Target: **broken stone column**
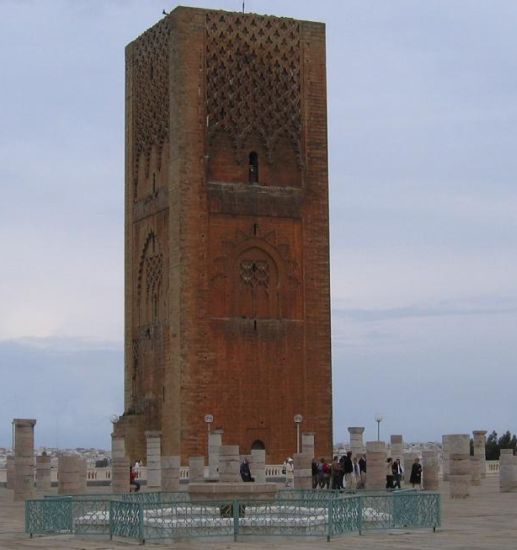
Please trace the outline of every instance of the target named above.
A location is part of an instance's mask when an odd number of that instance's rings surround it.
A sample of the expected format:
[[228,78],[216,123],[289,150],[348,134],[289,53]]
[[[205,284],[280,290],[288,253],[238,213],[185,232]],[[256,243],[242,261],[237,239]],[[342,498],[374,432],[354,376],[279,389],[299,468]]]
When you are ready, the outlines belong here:
[[449,442],[449,450],[450,454],[466,454],[470,456],[470,438],[469,434],[448,434]]
[[126,455],[125,442],[125,438],[112,434],[112,457],[111,480],[112,492],[115,494],[128,493],[130,490],[130,463]]
[[6,474],[7,478],[6,479],[6,488],[13,491],[15,484],[15,467],[14,456],[8,455],[6,459],[6,470],[7,468]]
[[265,450],[261,449],[251,449],[251,455],[250,468],[252,476],[257,483],[266,483],[265,467],[265,463],[266,455]]
[[165,492],[175,492],[179,491],[180,479],[180,456],[161,456],[161,463],[160,473],[161,485],[161,490]]
[[402,462],[404,450],[403,441],[403,435],[391,435],[390,438],[391,457],[394,461],[399,458]]
[[420,456],[418,452],[411,451],[403,452],[401,463],[403,464],[404,474],[404,484],[409,486],[410,481],[410,477],[412,466],[416,458]]
[[241,481],[240,472],[240,464],[239,445],[221,445],[219,457],[219,478],[220,482],[228,482],[232,483]]
[[517,489],[517,482],[515,474],[516,466],[516,461],[512,449],[500,449],[499,468],[499,478],[500,492],[511,492]]
[[147,491],[160,491],[161,487],[161,431],[145,431],[147,455]]
[[[424,450],[422,453],[423,486],[423,490],[435,491],[439,489],[439,460],[437,451],[433,450]],[[409,483],[410,471],[406,473],[406,481]]]
[[189,458],[189,483],[198,483],[204,481],[204,460],[205,462],[204,456],[195,456]]
[[303,489],[312,490],[312,461],[313,457],[308,454],[302,453],[293,453],[294,467],[294,489]]
[[486,478],[486,436],[487,430],[477,430],[473,432],[474,456],[478,456],[480,460],[480,472],[481,478]]
[[442,438],[442,477],[444,481],[449,481],[449,456],[450,452],[449,447],[449,435],[443,435]]
[[446,474],[450,474],[450,454],[465,454],[470,455],[470,438],[469,434],[446,434],[442,438],[444,453],[444,480],[448,479]]
[[51,458],[44,451],[41,455],[36,457],[36,489],[43,493],[48,493],[51,489]]
[[306,455],[311,455],[311,461],[315,454],[315,434],[311,432],[303,432],[302,435],[301,452]]
[[58,494],[63,495],[68,495],[81,494],[83,489],[83,484],[81,478],[83,471],[83,466],[81,457],[77,455],[60,455],[58,458]]
[[209,481],[217,481],[219,478],[219,464],[220,448],[222,444],[222,437],[223,433],[224,433],[222,429],[218,429],[211,432],[209,436],[209,440],[208,471],[209,469],[208,476]]
[[14,488],[14,500],[17,501],[33,498],[35,493],[34,486],[34,427],[36,423],[36,419],[13,419],[15,443],[14,456],[15,473]]
[[451,453],[449,456],[449,470],[450,492],[450,498],[464,498],[469,496],[470,492],[470,483],[471,479],[470,464],[470,457],[468,453]]
[[350,449],[352,452],[352,458],[356,457],[359,459],[365,452],[363,440],[364,427],[347,427],[350,435]]
[[386,447],[385,442],[379,441],[366,442],[366,458],[367,464],[366,487],[369,490],[380,490],[386,488]]
[[476,486],[481,485],[481,472],[480,467],[481,461],[479,456],[470,456],[471,479],[471,485]]

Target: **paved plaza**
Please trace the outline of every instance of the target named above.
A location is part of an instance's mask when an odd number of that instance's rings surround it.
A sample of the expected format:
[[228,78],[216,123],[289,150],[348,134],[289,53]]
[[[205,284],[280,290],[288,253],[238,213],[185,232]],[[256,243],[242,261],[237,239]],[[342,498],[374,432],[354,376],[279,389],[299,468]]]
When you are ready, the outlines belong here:
[[[261,550],[267,546],[271,550],[299,550],[312,548],[357,550],[362,549],[384,550],[407,549],[474,550],[478,549],[503,550],[517,549],[517,493],[500,493],[498,476],[485,478],[481,487],[472,487],[470,498],[451,501],[448,496],[448,483],[442,483],[443,501],[443,517],[442,526],[436,533],[426,530],[368,533],[362,536],[356,535],[344,536],[328,543],[321,539],[290,539],[246,540],[242,542],[197,540],[174,543],[170,545],[151,543],[145,545],[155,548],[170,546],[183,550],[197,550],[207,548],[218,550]],[[69,536],[28,538],[24,533],[24,513],[23,504],[12,502],[10,492],[2,488],[0,492],[0,549],[13,549],[19,550],[36,548],[43,549],[100,550],[139,546],[137,542],[121,540],[112,541],[102,538],[80,538]]]

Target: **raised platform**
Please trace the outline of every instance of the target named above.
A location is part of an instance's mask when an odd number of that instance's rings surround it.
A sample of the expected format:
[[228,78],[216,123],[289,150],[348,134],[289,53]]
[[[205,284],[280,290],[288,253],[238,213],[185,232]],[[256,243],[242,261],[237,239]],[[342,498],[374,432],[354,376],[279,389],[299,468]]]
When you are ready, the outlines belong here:
[[231,483],[217,482],[219,483],[190,483],[187,490],[192,501],[206,501],[240,499],[248,501],[262,500],[260,501],[275,500],[278,490],[278,485],[274,483],[239,482]]

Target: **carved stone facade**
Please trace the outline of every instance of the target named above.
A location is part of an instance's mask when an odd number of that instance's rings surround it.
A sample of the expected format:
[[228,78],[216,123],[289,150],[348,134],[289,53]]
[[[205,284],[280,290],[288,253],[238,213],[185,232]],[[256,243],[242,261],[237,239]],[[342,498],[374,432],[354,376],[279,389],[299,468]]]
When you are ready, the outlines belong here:
[[315,432],[316,455],[330,456],[332,445],[327,155],[324,25],[275,17],[186,8],[177,8],[126,48],[126,323],[125,410],[115,430],[125,438],[130,458],[145,458],[145,430],[161,430],[163,455],[187,457],[208,454],[204,415],[214,415],[214,428],[224,428],[225,443],[238,444],[245,454],[253,448],[265,448],[268,462],[280,462],[296,450],[295,413],[304,415],[303,431]]
[[290,19],[281,19],[236,13],[213,12],[206,15],[206,47],[207,113],[208,137],[212,144],[218,134],[225,133],[234,147],[236,159],[241,157],[248,139],[255,137],[264,146],[268,161],[272,162],[274,149],[281,137],[286,137],[301,164],[301,138],[302,134],[301,113],[301,71],[300,22]]

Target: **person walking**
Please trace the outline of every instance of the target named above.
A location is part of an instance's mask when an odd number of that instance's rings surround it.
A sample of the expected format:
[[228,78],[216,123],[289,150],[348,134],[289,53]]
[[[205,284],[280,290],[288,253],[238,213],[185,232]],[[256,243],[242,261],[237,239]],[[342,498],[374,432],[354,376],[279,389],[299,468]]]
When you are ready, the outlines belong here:
[[401,481],[403,473],[403,469],[399,458],[397,458],[393,463],[392,468],[394,483],[393,488],[397,489],[395,488],[401,489]]
[[361,472],[359,463],[357,457],[353,457],[353,472],[354,484],[356,488],[360,488],[361,486]]
[[137,470],[136,472],[134,465],[132,468],[130,465],[129,469],[130,485],[130,491],[131,493],[131,488],[133,488],[133,492],[139,492],[140,490],[140,483],[137,479]]
[[360,485],[361,489],[366,487],[367,466],[366,455],[363,454],[359,460],[360,476]]
[[331,486],[333,490],[339,490],[343,488],[343,468],[337,456],[334,457],[331,469]]
[[320,458],[320,472],[321,470],[320,479],[320,483],[319,485],[322,490],[324,488],[329,489],[330,485],[330,480],[331,468],[330,464],[328,464],[324,458]]
[[243,482],[253,482],[254,478],[252,477],[248,460],[245,457],[244,459],[240,466],[240,472],[241,478]]
[[413,488],[417,485],[419,489],[421,485],[422,475],[422,466],[420,463],[420,459],[417,457],[412,465],[410,476],[410,482]]
[[312,479],[312,488],[315,489],[318,487],[319,481],[319,473],[318,462],[316,458],[313,458],[311,465]]
[[353,482],[353,473],[352,452],[348,451],[342,458],[343,463],[344,481],[344,486],[346,491],[351,491],[355,490]]
[[391,457],[387,459],[386,464],[386,489],[391,490],[393,489],[393,484],[394,480],[393,469],[392,459]]
[[291,457],[287,458],[284,464],[285,474],[285,486],[291,488],[293,488],[294,484],[294,463],[293,459]]

